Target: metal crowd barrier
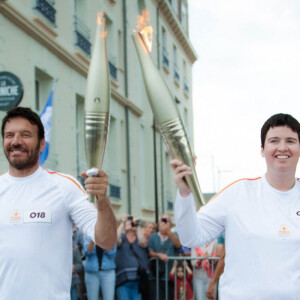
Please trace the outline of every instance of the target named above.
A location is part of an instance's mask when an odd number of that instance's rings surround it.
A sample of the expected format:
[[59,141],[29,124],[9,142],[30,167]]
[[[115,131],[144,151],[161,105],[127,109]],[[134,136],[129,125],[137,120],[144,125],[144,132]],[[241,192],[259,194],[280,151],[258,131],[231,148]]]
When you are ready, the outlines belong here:
[[[158,258],[153,258],[149,259],[149,266],[151,261],[155,261],[156,271],[155,279],[156,281],[156,300],[159,300],[159,280],[164,280],[165,282],[165,299],[163,300],[168,300],[169,293],[168,286],[169,279],[169,275],[171,268],[169,270],[169,263],[172,267],[175,260],[176,261],[198,261],[207,260],[211,262],[211,265],[210,263],[212,274],[213,274],[215,266],[215,264],[219,259],[219,257],[210,257],[204,258],[200,257],[180,256],[169,256],[169,261],[167,262],[160,261]],[[174,300],[183,300],[183,299],[178,299],[177,294],[177,268],[175,268],[174,278]],[[183,265],[184,271],[184,300],[187,300],[186,297],[186,267],[184,263]],[[159,263],[164,263],[164,276],[160,276],[159,273]],[[191,263],[192,265],[193,277],[195,273],[195,264]],[[194,298],[192,299],[196,299],[195,296],[195,291],[193,286],[193,290]],[[205,299],[199,299],[202,300],[207,300]]]

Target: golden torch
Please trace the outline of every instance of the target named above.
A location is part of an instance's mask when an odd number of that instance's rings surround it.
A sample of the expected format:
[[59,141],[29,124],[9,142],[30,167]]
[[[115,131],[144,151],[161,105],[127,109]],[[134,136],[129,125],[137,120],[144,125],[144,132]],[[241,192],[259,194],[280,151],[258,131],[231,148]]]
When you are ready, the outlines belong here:
[[[109,71],[106,48],[106,43],[105,18],[104,13],[98,13],[96,35],[87,80],[87,87],[85,101],[85,145],[88,167],[90,169],[86,172],[88,176],[96,175],[98,172],[97,168],[101,168],[103,160],[109,127],[110,107],[110,86]],[[94,202],[93,196],[90,196],[90,201]]]
[[144,27],[143,30],[132,35],[133,40],[138,56],[141,67],[148,99],[153,112],[156,124],[160,131],[167,146],[170,156],[180,160],[192,168],[193,175],[186,177],[186,180],[192,192],[197,204],[201,206],[205,204],[205,200],[201,191],[194,166],[191,148],[184,125],[181,119],[180,115],[169,90],[163,79],[151,58],[148,43],[151,38],[152,31],[148,27]]

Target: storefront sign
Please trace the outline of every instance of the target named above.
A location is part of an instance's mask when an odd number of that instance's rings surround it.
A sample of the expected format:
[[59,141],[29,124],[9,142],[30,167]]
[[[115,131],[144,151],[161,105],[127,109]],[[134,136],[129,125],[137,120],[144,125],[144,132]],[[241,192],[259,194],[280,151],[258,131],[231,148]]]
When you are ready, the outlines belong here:
[[0,110],[2,110],[6,111],[18,105],[20,102],[23,96],[23,86],[19,78],[13,74],[9,72],[0,72]]

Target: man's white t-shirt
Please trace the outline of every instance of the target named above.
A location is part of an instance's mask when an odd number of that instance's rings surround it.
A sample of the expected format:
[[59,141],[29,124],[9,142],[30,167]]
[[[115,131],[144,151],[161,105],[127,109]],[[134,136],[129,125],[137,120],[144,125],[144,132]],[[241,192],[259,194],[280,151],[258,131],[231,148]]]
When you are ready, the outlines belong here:
[[254,179],[245,179],[237,181],[224,189],[196,213],[193,196],[183,198],[178,194],[175,206],[175,214],[176,226],[182,245],[189,247],[198,247],[216,238],[225,231],[226,254],[225,259],[225,269],[220,281],[220,300],[274,300],[278,299],[285,300],[300,299],[300,182],[296,180],[295,186],[287,192],[278,191],[269,185],[264,176]]
[[77,180],[68,175],[47,170],[40,167],[37,171],[28,177],[20,178],[13,177],[6,173],[0,176],[0,300],[26,299],[35,300],[65,300],[70,299],[70,292],[72,269],[72,221],[87,235],[94,240],[94,230],[97,217],[97,211],[87,199],[87,194]]

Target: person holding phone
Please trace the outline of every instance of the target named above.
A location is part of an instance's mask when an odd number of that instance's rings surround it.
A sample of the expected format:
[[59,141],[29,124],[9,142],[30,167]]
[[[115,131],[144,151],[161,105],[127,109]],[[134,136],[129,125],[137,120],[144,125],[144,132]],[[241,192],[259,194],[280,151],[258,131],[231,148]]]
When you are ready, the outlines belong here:
[[135,300],[141,300],[142,298],[140,284],[141,286],[141,280],[139,272],[139,269],[147,270],[148,260],[148,253],[147,249],[139,238],[138,231],[139,224],[138,220],[132,216],[128,216],[124,215],[117,231],[117,251],[115,259],[116,265],[116,292],[118,300],[124,300],[128,299]]
[[[176,233],[171,232],[172,224],[171,219],[168,214],[163,214],[160,218],[158,224],[159,232],[152,234],[149,238],[148,244],[149,252],[150,257],[159,259],[159,299],[165,299],[165,281],[168,280],[168,291],[169,299],[173,299],[173,286],[171,281],[169,281],[169,277],[168,275],[172,267],[172,262],[169,260],[169,256],[178,256],[181,245],[180,241]],[[150,291],[151,291],[150,299],[156,299],[156,261],[153,261],[150,276],[151,287]],[[168,265],[167,269],[168,273],[165,273],[165,262]]]

